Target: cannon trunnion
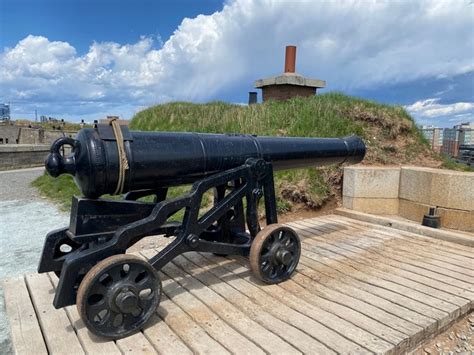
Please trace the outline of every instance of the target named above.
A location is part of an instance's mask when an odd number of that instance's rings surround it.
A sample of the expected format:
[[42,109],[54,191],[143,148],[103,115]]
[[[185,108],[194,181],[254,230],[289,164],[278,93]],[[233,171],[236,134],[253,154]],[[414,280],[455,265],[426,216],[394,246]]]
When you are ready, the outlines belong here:
[[[278,283],[289,278],[297,266],[300,255],[300,240],[291,228],[278,224],[273,175],[273,170],[277,170],[342,163],[356,163],[364,159],[365,145],[359,137],[331,138],[261,137],[249,135],[232,135],[154,132],[131,132],[113,123],[79,131],[76,139],[62,138],[53,143],[45,165],[47,170],[53,177],[65,173],[73,175],[85,198],[73,197],[70,226],[49,233],[46,237],[38,272],[54,272],[60,277],[53,304],[57,308],[77,304],[78,310],[88,329],[97,335],[114,339],[130,335],[143,327],[158,306],[161,294],[161,284],[157,271],[178,255],[192,251],[209,252],[221,255],[240,255],[249,257],[251,267],[256,277],[267,283]],[[139,258],[125,254],[126,250],[141,239],[153,235],[172,238],[172,242],[147,262]],[[192,183],[190,191],[176,198],[167,198],[169,187]],[[267,227],[259,227],[258,204],[263,197]],[[210,189],[214,195],[212,206],[202,206],[203,196]],[[72,145],[72,155],[64,157],[59,153],[63,145]],[[106,193],[124,195],[120,200],[99,198]],[[144,202],[139,199],[152,195],[152,202]]]

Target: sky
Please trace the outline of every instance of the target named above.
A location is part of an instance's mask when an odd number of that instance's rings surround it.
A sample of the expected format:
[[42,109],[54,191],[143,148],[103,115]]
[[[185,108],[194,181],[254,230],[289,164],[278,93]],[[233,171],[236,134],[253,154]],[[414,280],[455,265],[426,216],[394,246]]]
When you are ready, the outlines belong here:
[[111,114],[130,119],[137,111],[152,105],[172,101],[206,102],[220,100],[236,103],[245,103],[256,79],[278,75],[283,72],[285,45],[297,45],[296,71],[306,77],[326,80],[327,86],[321,93],[335,91],[387,103],[405,106],[420,125],[430,124],[445,127],[474,120],[474,0],[429,1],[349,0],[340,1],[254,0],[174,0],[0,0],[0,102],[10,103],[13,118],[34,118],[36,113],[74,121],[99,119]]

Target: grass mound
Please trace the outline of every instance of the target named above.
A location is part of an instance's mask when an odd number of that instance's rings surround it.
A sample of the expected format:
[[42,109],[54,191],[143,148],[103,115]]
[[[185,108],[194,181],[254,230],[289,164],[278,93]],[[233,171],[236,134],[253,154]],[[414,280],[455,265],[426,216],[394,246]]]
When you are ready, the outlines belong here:
[[[444,164],[440,156],[432,152],[410,115],[400,106],[386,105],[337,93],[330,93],[306,98],[296,98],[283,102],[270,101],[262,104],[247,106],[218,102],[199,104],[183,102],[175,102],[154,106],[137,113],[130,123],[131,130],[162,131],[188,131],[218,133],[243,133],[280,136],[338,137],[353,134],[363,137],[367,146],[367,154],[363,164],[382,165],[414,164],[423,166],[440,167]],[[300,208],[317,209],[324,205],[329,199],[339,199],[342,180],[342,168],[333,166],[319,169],[312,168],[280,172],[276,174],[276,185],[279,211],[284,212]],[[71,180],[54,180],[44,175],[36,183],[40,190],[54,197],[74,192],[61,184],[71,184]]]

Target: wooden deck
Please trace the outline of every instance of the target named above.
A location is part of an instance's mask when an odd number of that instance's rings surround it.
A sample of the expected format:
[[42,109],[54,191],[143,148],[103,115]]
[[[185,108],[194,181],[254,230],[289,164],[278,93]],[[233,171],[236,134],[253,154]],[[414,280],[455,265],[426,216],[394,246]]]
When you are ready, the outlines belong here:
[[[258,354],[271,353],[285,354],[298,353],[399,353],[411,349],[424,339],[437,333],[471,310],[474,298],[474,257],[472,248],[333,215],[289,223],[302,237],[302,255],[297,272],[291,280],[278,285],[263,285],[252,276],[246,260],[241,258],[222,258],[207,254],[189,253],[176,259],[162,270],[164,296],[153,322],[140,333],[118,341],[103,341],[92,336],[83,325],[74,306],[59,310],[53,309],[52,302],[57,278],[53,275],[29,274],[22,278],[6,280],[4,284],[7,314],[10,321],[13,346],[18,354],[66,354],[159,353],[163,354],[212,353]],[[155,254],[157,250],[146,250],[140,253],[145,258]]]

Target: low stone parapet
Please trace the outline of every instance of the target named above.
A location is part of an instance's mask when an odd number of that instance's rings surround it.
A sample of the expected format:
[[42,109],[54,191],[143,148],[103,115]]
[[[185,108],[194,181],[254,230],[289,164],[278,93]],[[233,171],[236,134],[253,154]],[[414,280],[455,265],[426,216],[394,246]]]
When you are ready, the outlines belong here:
[[384,167],[354,166],[344,168],[343,201],[343,207],[357,211],[382,215],[397,215],[414,221],[421,222],[424,215],[428,213],[429,207],[436,207],[441,218],[442,227],[474,232],[474,173],[418,167]]
[[50,150],[50,145],[46,144],[42,145],[28,144],[10,144],[6,145],[0,145],[0,170],[5,170],[35,167],[44,165],[44,161]]

